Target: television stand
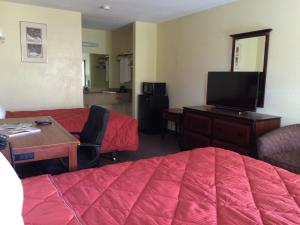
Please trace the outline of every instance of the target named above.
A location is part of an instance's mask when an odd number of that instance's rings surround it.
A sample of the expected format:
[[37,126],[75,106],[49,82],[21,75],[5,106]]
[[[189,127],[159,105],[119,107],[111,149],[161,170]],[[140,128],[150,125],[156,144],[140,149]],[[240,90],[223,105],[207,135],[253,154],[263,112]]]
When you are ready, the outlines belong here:
[[256,142],[259,137],[268,132],[280,127],[281,117],[252,112],[248,112],[245,114],[240,114],[236,112],[222,109],[223,110],[218,110],[214,107],[210,106],[198,106],[194,107],[184,107],[183,114],[183,149],[190,149],[211,146],[219,147],[237,152],[246,155],[257,157],[256,146]]
[[240,115],[244,115],[248,113],[248,111],[240,111],[235,109],[222,107],[214,106],[212,106],[212,110],[218,111],[220,112],[224,111],[222,112],[229,112],[234,113]]

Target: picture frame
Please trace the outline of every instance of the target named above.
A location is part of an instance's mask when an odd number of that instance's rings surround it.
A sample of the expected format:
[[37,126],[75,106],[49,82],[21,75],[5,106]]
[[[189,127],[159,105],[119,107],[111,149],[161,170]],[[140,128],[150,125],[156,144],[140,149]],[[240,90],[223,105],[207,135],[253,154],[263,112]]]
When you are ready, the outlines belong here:
[[239,69],[241,58],[241,53],[242,47],[240,43],[237,43],[235,47],[234,58],[234,67],[235,69]]
[[21,45],[21,56],[22,62],[41,63],[47,63],[47,26],[46,24],[21,21],[20,23]]

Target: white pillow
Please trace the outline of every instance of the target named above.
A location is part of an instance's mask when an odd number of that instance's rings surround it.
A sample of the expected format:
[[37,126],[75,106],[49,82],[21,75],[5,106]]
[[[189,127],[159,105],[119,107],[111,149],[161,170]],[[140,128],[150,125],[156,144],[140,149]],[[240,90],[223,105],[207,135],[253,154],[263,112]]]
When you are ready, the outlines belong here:
[[22,216],[23,198],[23,190],[22,186],[21,181],[17,175],[12,167],[4,156],[0,152],[0,213],[0,224],[11,225],[24,225]]
[[0,119],[5,119],[6,113],[6,112],[3,107],[0,106]]

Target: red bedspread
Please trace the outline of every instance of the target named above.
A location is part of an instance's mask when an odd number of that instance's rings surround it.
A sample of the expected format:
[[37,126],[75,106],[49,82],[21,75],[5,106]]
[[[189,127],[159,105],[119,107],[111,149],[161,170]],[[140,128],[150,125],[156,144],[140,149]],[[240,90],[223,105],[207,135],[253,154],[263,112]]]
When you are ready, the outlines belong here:
[[236,153],[215,148],[204,148],[172,155],[125,163],[105,166],[101,168],[85,170],[51,177],[45,176],[27,179],[23,180],[25,199],[23,212],[25,224],[46,225],[87,224],[94,225],[117,225],[121,224],[134,225],[184,225],[207,225],[214,224],[225,225],[234,224],[238,225],[265,224],[300,224],[300,176],[287,171]]
[[[113,151],[133,151],[137,150],[138,146],[138,126],[137,121],[133,118],[123,114],[113,111],[109,111],[109,119],[106,131],[105,132],[101,149],[101,153]],[[60,109],[48,110],[28,111],[6,112],[6,118],[28,117],[45,116],[51,116],[64,127],[68,131],[80,132],[82,129],[88,117],[89,109],[81,108],[75,108],[71,109]]]

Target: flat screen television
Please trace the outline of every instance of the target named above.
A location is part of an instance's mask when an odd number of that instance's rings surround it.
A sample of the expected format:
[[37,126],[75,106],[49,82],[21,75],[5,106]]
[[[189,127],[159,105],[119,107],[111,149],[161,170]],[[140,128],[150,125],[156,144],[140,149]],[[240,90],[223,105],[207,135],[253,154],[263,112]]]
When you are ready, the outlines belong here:
[[208,72],[207,98],[207,104],[222,108],[240,111],[256,111],[257,102],[258,98],[259,76],[259,72]]

